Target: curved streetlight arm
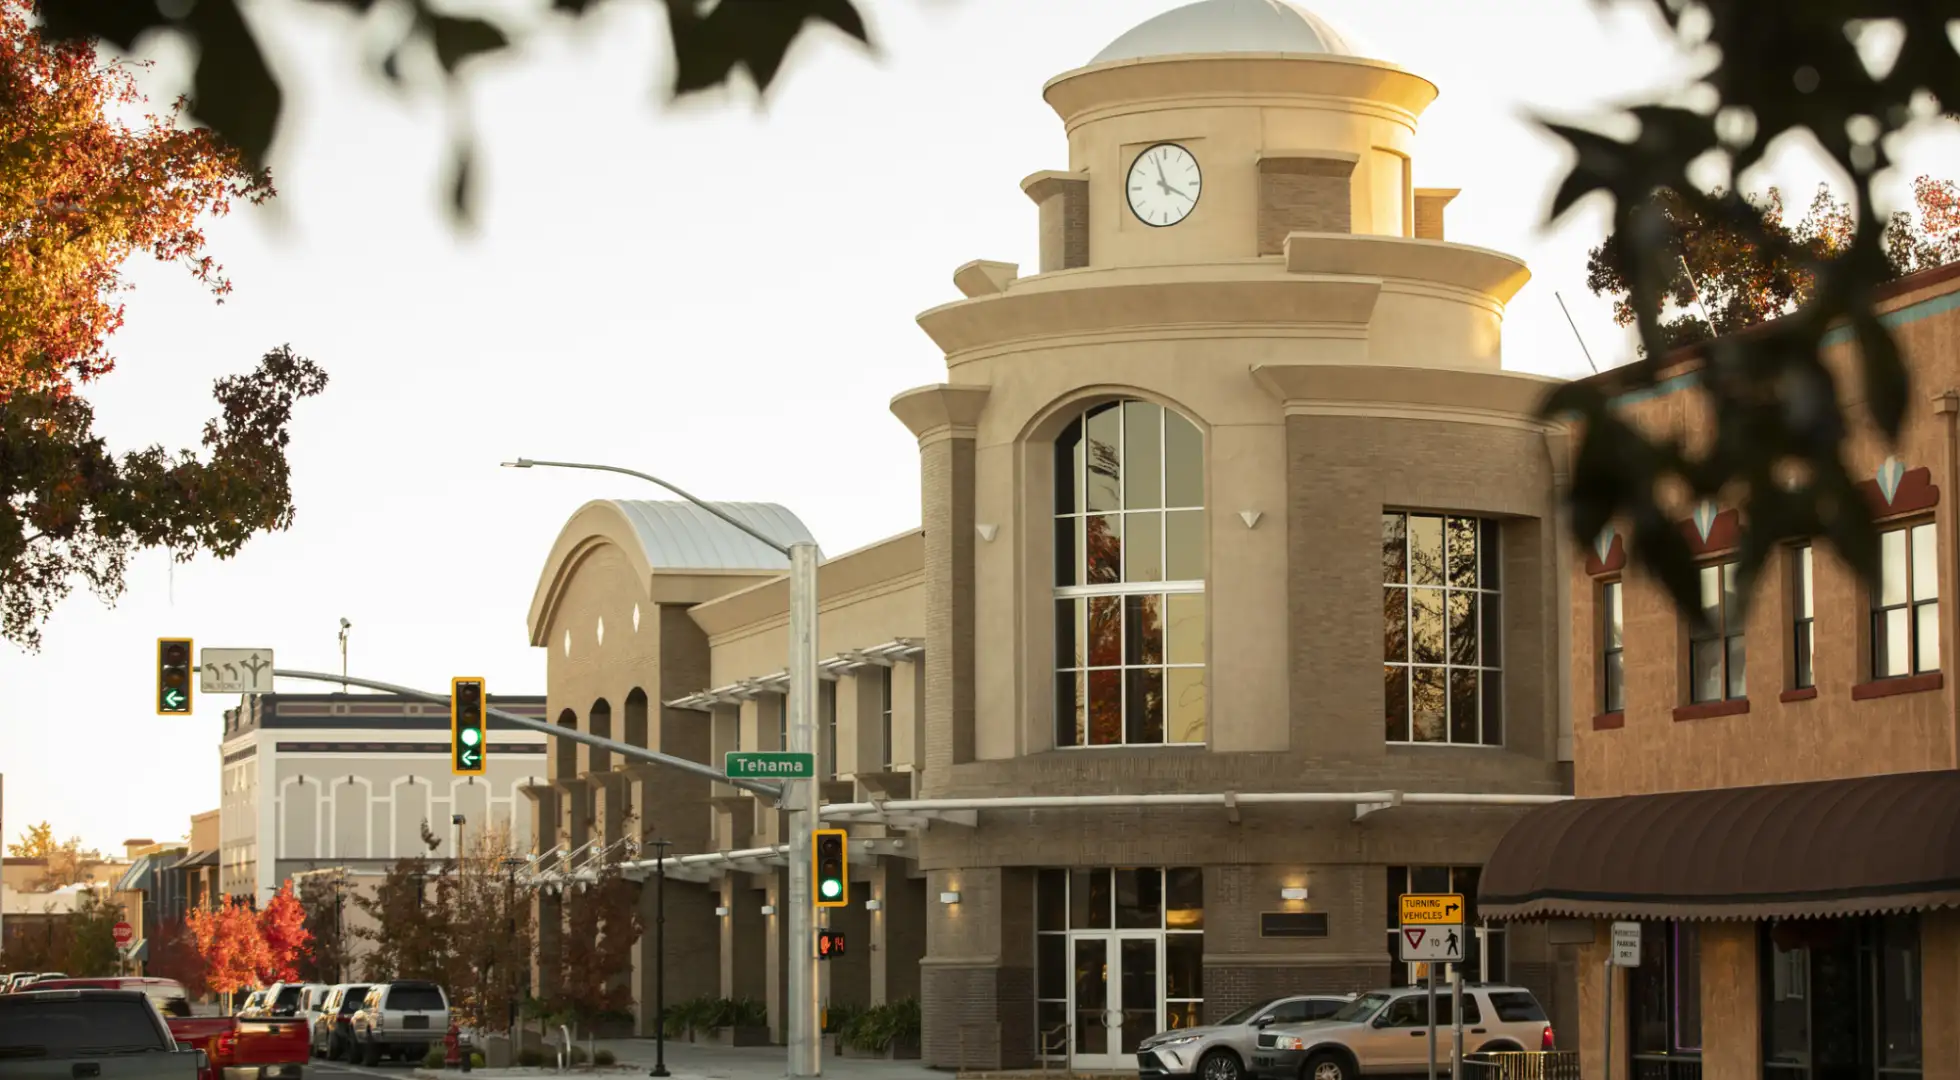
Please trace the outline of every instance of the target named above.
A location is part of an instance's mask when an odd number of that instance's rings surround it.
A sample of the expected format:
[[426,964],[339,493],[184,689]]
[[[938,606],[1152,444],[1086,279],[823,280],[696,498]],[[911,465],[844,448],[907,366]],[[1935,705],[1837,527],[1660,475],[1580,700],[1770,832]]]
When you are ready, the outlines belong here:
[[673,484],[652,475],[623,467],[601,464],[538,460],[520,458],[515,461],[504,463],[505,467],[521,468],[542,467],[581,469],[617,473],[645,480],[663,488],[682,499],[702,509],[786,557],[790,556],[789,546],[769,537],[708,502],[681,489]]
[[[783,798],[783,787],[775,783],[731,777],[707,764],[664,754],[641,747],[519,715],[487,705],[485,711],[487,716],[524,728],[604,749],[629,759],[670,768],[703,777],[763,796],[779,804]],[[449,695],[429,692],[381,681],[312,672],[274,668],[275,677],[334,683],[349,683],[368,689],[445,704],[450,701]]]

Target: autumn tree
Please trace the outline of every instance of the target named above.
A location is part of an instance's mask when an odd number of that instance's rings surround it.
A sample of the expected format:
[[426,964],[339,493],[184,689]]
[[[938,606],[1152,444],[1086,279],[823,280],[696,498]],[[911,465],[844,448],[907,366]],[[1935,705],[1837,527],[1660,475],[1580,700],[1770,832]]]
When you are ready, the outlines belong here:
[[297,961],[300,978],[305,981],[331,984],[345,981],[345,973],[349,968],[348,936],[345,930],[346,906],[348,899],[346,882],[336,874],[311,874],[304,877],[296,895],[303,912],[303,925],[310,938],[310,946]]
[[210,992],[206,980],[206,964],[199,952],[196,940],[184,919],[166,918],[159,922],[153,935],[149,938],[145,970],[149,976],[174,980],[184,987],[186,994],[193,999],[200,999]]
[[73,913],[66,917],[67,929],[65,954],[60,957],[57,969],[73,977],[97,977],[118,974],[122,965],[122,957],[113,935],[114,927],[127,916],[123,906],[97,894],[94,890],[82,891]]
[[221,300],[231,286],[206,248],[203,222],[227,212],[235,199],[258,203],[274,194],[266,173],[247,167],[215,131],[181,125],[183,103],[134,125],[120,118],[141,106],[130,65],[102,62],[87,38],[44,36],[31,0],[0,0],[0,147],[0,292],[0,636],[33,649],[46,617],[79,581],[110,602],[122,593],[127,562],[138,550],[165,547],[181,562],[202,551],[229,558],[255,533],[290,527],[293,515],[286,449],[294,403],[325,388],[325,372],[283,345],[266,353],[254,371],[215,382],[219,415],[203,425],[202,453],[154,447],[118,455],[93,430],[93,410],[81,392],[117,364],[109,342],[123,320],[124,263],[139,251],[179,265]]
[[206,982],[210,989],[227,997],[242,989],[259,985],[259,973],[269,966],[269,956],[256,911],[236,898],[227,896],[218,907],[198,906],[185,919],[205,968]]
[[305,925],[305,914],[288,879],[258,914],[259,931],[265,946],[264,956],[259,973],[260,983],[295,982],[300,980],[299,965],[308,955],[312,936]]
[[369,944],[362,961],[366,979],[376,981],[405,978],[441,980],[449,966],[451,912],[453,884],[429,858],[399,858],[371,893],[353,893],[351,900],[369,919],[370,925],[355,928],[354,937]]
[[529,891],[516,886],[515,871],[523,863],[507,824],[483,830],[458,867],[451,927],[450,971],[447,977],[454,1007],[470,1026],[491,1030],[505,1030],[529,987],[529,967],[533,934]]
[[55,842],[50,822],[44,821],[25,830],[19,841],[8,845],[7,853],[10,857],[43,860],[43,871],[31,884],[34,891],[47,891],[89,881],[89,864],[95,860],[96,853],[82,851],[80,837],[72,837],[62,842]]
[[591,869],[591,878],[569,886],[565,906],[565,927],[560,949],[561,967],[556,1000],[551,1003],[552,1011],[567,1014],[582,1025],[597,1025],[629,1016],[634,998],[631,985],[632,947],[645,928],[640,909],[641,885],[622,876],[622,846],[606,847],[604,856]]
[[[1675,259],[1667,266],[1657,311],[1662,339],[1668,349],[1680,348],[1789,314],[1808,300],[1817,285],[1816,264],[1839,257],[1850,247],[1854,222],[1853,208],[1820,184],[1802,218],[1789,222],[1781,192],[1774,187],[1749,201],[1760,217],[1753,229],[1743,229],[1728,219],[1705,214],[1672,189],[1661,189],[1651,196]],[[1960,193],[1952,182],[1921,176],[1914,182],[1914,208],[1893,213],[1885,228],[1886,278],[1891,279],[1960,260]],[[1589,252],[1587,286],[1594,294],[1614,297],[1615,322],[1633,327],[1641,316],[1631,297],[1627,240],[1617,232]]]

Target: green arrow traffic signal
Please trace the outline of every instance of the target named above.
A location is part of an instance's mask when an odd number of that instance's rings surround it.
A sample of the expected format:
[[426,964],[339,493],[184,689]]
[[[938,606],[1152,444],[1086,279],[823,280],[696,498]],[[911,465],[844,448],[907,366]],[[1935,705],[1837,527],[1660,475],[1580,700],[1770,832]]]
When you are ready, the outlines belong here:
[[481,775],[485,770],[485,713],[487,697],[484,680],[480,678],[454,678],[452,682],[452,773],[458,775]]
[[192,713],[192,692],[191,684],[193,639],[159,638],[158,642],[157,665],[157,715],[178,715]]

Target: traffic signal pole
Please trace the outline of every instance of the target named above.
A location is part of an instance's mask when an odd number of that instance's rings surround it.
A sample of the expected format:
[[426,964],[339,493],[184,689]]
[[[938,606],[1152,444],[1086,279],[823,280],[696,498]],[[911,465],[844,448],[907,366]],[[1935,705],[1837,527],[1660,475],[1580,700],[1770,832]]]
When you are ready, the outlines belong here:
[[[790,846],[787,878],[789,887],[787,1040],[789,1052],[788,1074],[796,1079],[821,1075],[819,971],[816,954],[815,907],[812,832],[818,821],[818,793],[823,764],[820,760],[816,778],[785,781]],[[817,591],[818,548],[813,542],[790,544],[789,671],[790,751],[817,755],[816,711],[818,690]]]

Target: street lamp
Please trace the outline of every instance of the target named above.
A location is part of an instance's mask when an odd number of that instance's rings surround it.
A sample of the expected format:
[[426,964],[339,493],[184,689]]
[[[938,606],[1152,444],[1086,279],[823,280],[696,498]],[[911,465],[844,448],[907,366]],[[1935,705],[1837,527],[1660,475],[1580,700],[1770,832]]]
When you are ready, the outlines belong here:
[[[511,468],[551,467],[618,473],[653,483],[789,558],[789,672],[790,752],[816,754],[816,703],[818,684],[817,599],[818,548],[813,541],[782,542],[765,535],[717,507],[656,476],[617,466],[520,458],[502,465]],[[782,803],[787,810],[790,845],[788,872],[790,965],[788,1014],[789,1076],[798,1078],[821,1075],[818,1009],[819,972],[815,950],[811,831],[817,820],[818,789],[814,780],[784,780]]]
[[664,1062],[665,999],[664,938],[665,908],[664,904],[665,868],[666,851],[673,843],[663,838],[647,841],[655,849],[657,880],[655,935],[655,992],[656,1062],[647,1074],[651,1077],[667,1077],[671,1075]]

